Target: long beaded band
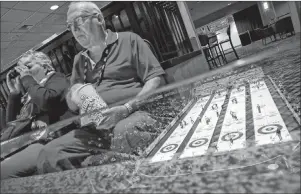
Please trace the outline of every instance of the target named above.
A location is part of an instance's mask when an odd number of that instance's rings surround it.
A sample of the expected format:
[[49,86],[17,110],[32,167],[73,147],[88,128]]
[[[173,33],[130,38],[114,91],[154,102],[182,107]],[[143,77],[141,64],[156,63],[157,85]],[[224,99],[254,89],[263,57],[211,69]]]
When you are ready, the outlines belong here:
[[[102,63],[101,69],[100,73],[101,71],[100,77],[97,82],[97,86],[98,85],[102,82],[104,74],[105,66],[106,68],[107,57],[112,46],[112,45],[111,43],[108,47],[107,44],[108,33],[106,33],[105,44],[107,46],[103,52],[102,56],[100,60],[96,65],[100,63]],[[88,65],[87,58],[85,58],[84,71],[84,83],[88,82],[87,81],[86,78],[87,80],[87,75],[88,67],[87,69]],[[117,39],[118,41],[118,33],[116,33]]]
[[[84,72],[84,83],[85,83],[87,82],[86,77],[87,79],[87,74],[88,68],[87,68],[88,66],[87,57],[85,57]],[[105,62],[104,63],[102,66],[101,71],[103,75],[103,73],[104,67],[103,67],[106,62],[106,56],[104,60],[103,58],[105,57],[103,55],[100,60],[101,61]],[[106,47],[104,51],[104,52],[108,50],[106,50],[107,48],[107,42],[108,34],[106,31],[105,34],[106,32],[105,41],[104,43]],[[107,57],[107,52],[106,55]]]

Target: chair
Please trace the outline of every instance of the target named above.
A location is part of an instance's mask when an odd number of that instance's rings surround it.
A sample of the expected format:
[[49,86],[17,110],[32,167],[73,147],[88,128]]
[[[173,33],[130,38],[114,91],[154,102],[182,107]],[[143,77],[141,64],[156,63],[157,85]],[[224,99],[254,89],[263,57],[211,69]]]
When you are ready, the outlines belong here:
[[224,65],[221,63],[220,56],[225,64],[226,62],[227,64],[227,61],[224,54],[223,53],[220,48],[220,46],[218,42],[217,35],[215,35],[207,38],[209,38],[209,45],[211,50],[213,54],[214,57],[218,59],[220,65]]
[[154,55],[159,61],[159,58],[154,47],[151,43],[151,42],[146,39],[143,39],[146,44],[147,44]]
[[281,39],[282,39],[285,34],[287,38],[287,34],[290,33],[292,35],[296,34],[295,33],[291,17],[284,17],[286,18],[279,19],[275,24],[276,33],[278,33],[279,34]]
[[[220,60],[220,56],[224,60],[222,53],[217,43],[213,42],[209,42],[209,39],[207,35],[199,35],[199,39],[205,56],[206,60],[209,65],[210,70],[216,67],[218,67],[216,59],[218,60],[220,65],[222,65],[221,61]],[[217,50],[218,48],[219,52]]]
[[[235,49],[232,42],[231,35],[231,31],[230,24],[227,29],[227,31],[228,39],[227,39],[223,41],[219,42],[219,44],[221,47],[222,52],[225,57],[227,56],[225,55],[232,53],[233,51],[235,55],[238,60],[239,58]],[[229,42],[231,46],[232,51],[225,53],[223,47],[221,46],[225,43],[226,43]]]
[[[274,23],[273,25],[269,25],[262,29],[261,28],[262,38],[261,36],[262,40],[262,42],[265,46],[266,44],[266,40],[268,37],[272,40],[270,41],[274,41],[278,40],[276,38],[276,34],[274,29],[275,27]],[[271,38],[274,37],[274,40]]]

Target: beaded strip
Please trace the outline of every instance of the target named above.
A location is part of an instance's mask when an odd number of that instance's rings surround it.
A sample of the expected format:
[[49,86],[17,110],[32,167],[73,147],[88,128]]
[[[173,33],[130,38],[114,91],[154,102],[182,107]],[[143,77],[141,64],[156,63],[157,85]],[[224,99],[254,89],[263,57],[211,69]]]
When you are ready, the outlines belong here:
[[[103,53],[103,54],[100,60],[96,65],[96,66],[101,63],[100,77],[97,82],[98,86],[100,84],[103,78],[104,74],[104,72],[107,60],[107,56],[111,47],[111,45],[107,47]],[[87,79],[88,65],[88,60],[89,59],[85,58],[84,71],[84,83],[87,83]]]
[[[107,46],[103,52],[102,56],[99,62],[97,62],[96,66],[100,63],[102,63],[100,74],[100,77],[97,82],[97,86],[102,82],[103,78],[106,65],[107,59],[107,57],[111,48],[114,45],[112,44],[111,44]],[[87,77],[88,65],[87,58],[85,58],[84,71],[84,83],[87,83]],[[118,39],[118,33],[116,33],[117,35],[117,41]]]

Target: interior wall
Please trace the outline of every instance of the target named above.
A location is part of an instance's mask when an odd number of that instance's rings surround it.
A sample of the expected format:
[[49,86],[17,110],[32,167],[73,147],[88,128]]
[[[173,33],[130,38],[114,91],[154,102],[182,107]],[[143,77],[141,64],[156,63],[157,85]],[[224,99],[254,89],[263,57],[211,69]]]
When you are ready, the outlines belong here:
[[[196,29],[197,28],[206,25],[212,22],[220,19],[228,15],[232,15],[235,13],[245,9],[253,5],[258,4],[254,1],[245,1],[241,2],[235,2],[230,5],[216,11],[207,15],[202,17],[196,18],[193,21]],[[195,11],[200,11],[200,10],[195,8]]]
[[249,7],[234,14],[233,13],[234,20],[236,24],[237,29],[239,34],[244,33],[249,30],[250,31],[258,28],[262,28],[263,26],[262,20],[260,14],[260,12],[257,4],[254,5]]
[[5,66],[3,64],[3,60],[1,58],[0,68],[0,72],[2,72],[2,66]]
[[198,19],[206,16],[210,14],[226,7],[236,2],[226,1],[188,1],[186,2],[190,12],[191,16],[194,21]]
[[277,18],[285,15],[290,13],[290,11],[289,7],[288,2],[284,1],[274,1],[273,3],[272,1],[276,15]]
[[301,18],[301,2],[300,1],[296,1],[295,3],[297,10],[297,15],[299,19],[300,22]]
[[290,17],[291,17],[294,28],[294,31],[297,33],[301,31],[300,20],[301,22],[300,13],[300,1],[299,4],[297,2],[291,1],[289,2],[288,3],[290,11]]
[[299,17],[301,13],[301,2],[299,1],[294,2],[296,3],[298,13]]
[[[187,1],[187,4],[189,8],[197,34],[200,34],[200,29],[205,26],[215,21],[217,21],[226,16],[232,15],[236,13],[249,7],[258,4],[254,1],[247,1],[239,2],[241,1],[235,2],[237,1],[231,2],[199,2],[201,3]],[[230,24],[231,28],[231,38],[234,46],[237,47],[241,46],[241,42],[239,36],[236,24],[234,22]],[[226,29],[218,30],[219,35],[217,35],[218,40],[221,41],[228,38],[226,33]],[[226,43],[222,46],[226,49],[230,48],[230,43]]]
[[193,21],[190,14],[189,9],[186,2],[180,1],[178,1],[177,4],[181,15],[184,22],[185,27],[188,34],[188,36],[192,45],[193,51],[200,50],[201,46],[197,37],[195,28],[193,22]]
[[268,9],[264,9],[264,3],[266,2],[261,1],[262,2],[257,2],[257,3],[259,10],[263,25],[265,26],[271,23],[276,20],[276,15],[274,7],[272,2],[266,1],[267,5],[268,3]]

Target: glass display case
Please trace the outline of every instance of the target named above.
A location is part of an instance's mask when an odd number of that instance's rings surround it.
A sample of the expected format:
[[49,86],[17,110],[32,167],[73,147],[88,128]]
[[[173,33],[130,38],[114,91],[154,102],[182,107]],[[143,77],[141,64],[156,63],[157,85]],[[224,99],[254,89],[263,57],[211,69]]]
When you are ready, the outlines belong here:
[[[232,190],[244,192],[271,192],[300,191],[300,118],[301,112],[299,99],[301,93],[297,85],[300,85],[300,44],[297,40],[298,36],[273,45],[269,49],[265,48],[261,50],[265,54],[258,54],[257,50],[238,51],[242,60],[205,73],[193,74],[203,58],[196,57],[174,67],[173,71],[165,70],[163,77],[166,83],[139,99],[137,110],[132,112],[127,103],[136,96],[131,96],[102,109],[97,109],[79,114],[82,110],[72,110],[73,116],[37,130],[27,132],[21,135],[1,142],[1,162],[8,161],[17,154],[38,144],[45,147],[68,134],[78,137],[87,133],[94,135],[75,143],[79,146],[86,145],[87,149],[79,158],[75,158],[76,150],[68,145],[58,153],[69,152],[73,161],[60,159],[54,164],[45,163],[36,169],[46,169],[47,173],[40,170],[29,173],[28,178],[1,180],[1,192],[83,192],[87,193],[146,192],[199,192],[201,187],[203,192],[223,192]],[[176,2],[112,2],[103,12],[107,27],[115,32],[133,31],[151,43],[160,63],[192,51]],[[64,32],[38,49],[48,54],[56,71],[63,73],[69,78],[73,68],[74,56],[83,49],[75,40],[70,32]],[[130,113],[126,116],[121,115],[119,122],[107,128],[96,126],[94,121],[86,125],[82,125],[83,118],[100,117],[106,119],[106,109],[121,106]],[[132,134],[125,133],[117,142],[129,141],[130,150],[121,152],[112,147],[115,127],[121,122],[125,131],[137,121]],[[80,97],[68,96],[86,104],[85,108],[93,110],[92,104],[100,106],[102,97],[93,90],[84,90],[82,86],[73,90],[82,91]],[[8,70],[0,73],[0,119],[5,110],[9,94],[5,79]],[[44,149],[43,155],[52,161],[51,150]],[[182,79],[167,80],[166,76],[175,77],[176,72]],[[13,130],[17,126],[16,122],[11,122],[7,125]],[[254,55],[242,56],[242,52],[252,51]],[[133,122],[125,119],[132,116]],[[93,87],[87,84],[83,86]],[[64,142],[71,140],[66,138]]]

